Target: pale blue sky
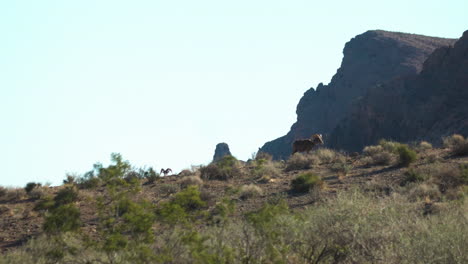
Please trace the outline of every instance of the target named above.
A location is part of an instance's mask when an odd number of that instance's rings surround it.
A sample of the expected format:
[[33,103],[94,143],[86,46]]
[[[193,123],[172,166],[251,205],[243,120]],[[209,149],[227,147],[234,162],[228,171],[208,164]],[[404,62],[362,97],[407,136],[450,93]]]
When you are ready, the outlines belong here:
[[61,183],[67,171],[81,173],[91,169],[94,162],[108,163],[111,152],[119,152],[135,166],[170,167],[177,171],[195,164],[209,163],[217,143],[226,141],[236,157],[246,160],[265,142],[285,134],[296,119],[295,108],[303,92],[321,82],[327,83],[340,65],[344,44],[356,35],[371,29],[381,29],[444,37],[457,38],[468,28],[468,0],[452,1],[272,1],[203,1],[115,1],[94,0],[66,1],[25,1],[0,1],[0,169],[0,186],[22,186],[31,181]]

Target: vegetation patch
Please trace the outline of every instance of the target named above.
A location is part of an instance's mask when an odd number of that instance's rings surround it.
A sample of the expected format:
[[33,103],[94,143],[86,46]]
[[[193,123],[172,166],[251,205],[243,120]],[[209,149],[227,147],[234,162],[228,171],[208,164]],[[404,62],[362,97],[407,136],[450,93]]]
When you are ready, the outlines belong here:
[[200,167],[201,178],[207,180],[227,180],[234,177],[238,177],[242,175],[242,173],[239,162],[235,157],[227,155],[218,161],[212,163],[205,167]]
[[320,176],[317,175],[313,173],[309,172],[310,173],[303,173],[301,174],[291,181],[292,190],[296,192],[305,193],[303,192],[308,192],[312,189],[317,188],[322,188],[324,184],[324,183]]

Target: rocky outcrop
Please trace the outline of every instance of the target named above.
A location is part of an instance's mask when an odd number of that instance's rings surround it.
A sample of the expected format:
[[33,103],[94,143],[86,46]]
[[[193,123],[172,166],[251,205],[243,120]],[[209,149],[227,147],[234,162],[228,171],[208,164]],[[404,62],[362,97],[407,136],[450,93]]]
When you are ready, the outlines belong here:
[[229,147],[227,143],[220,143],[216,145],[215,153],[214,154],[213,161],[215,162],[223,158],[224,156],[231,155],[231,153]]
[[364,146],[376,143],[380,139],[384,138],[404,142],[426,140],[436,144],[441,142],[441,137],[456,133],[468,135],[468,30],[452,47],[443,47],[434,51],[424,63],[422,71],[418,74],[403,77],[374,87],[354,106],[349,116],[336,127],[329,140],[332,147],[353,151],[360,151]]
[[401,76],[413,75],[421,71],[423,63],[428,56],[437,48],[453,44],[454,40],[417,35],[376,30],[377,31],[368,31],[355,37],[346,44],[343,51],[344,56],[340,67],[328,85],[319,84],[316,89],[312,88],[305,92],[297,107],[297,120],[287,135],[266,143],[259,151],[272,154],[275,159],[285,159],[291,154],[291,146],[293,141],[300,138],[308,138],[315,133],[324,135],[324,140],[326,145],[330,134],[349,113],[353,105],[373,87]]

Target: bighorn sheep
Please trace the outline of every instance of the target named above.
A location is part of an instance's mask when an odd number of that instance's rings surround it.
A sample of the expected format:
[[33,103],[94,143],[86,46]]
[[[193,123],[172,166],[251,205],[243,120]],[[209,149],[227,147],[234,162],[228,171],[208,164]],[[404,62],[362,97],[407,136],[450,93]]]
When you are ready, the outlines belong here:
[[172,170],[170,168],[164,169],[162,168],[160,172],[160,174],[164,174],[164,176],[166,176],[171,172],[172,174]]
[[295,140],[293,144],[293,154],[297,152],[309,152],[315,145],[322,144],[324,143],[322,139],[322,135],[320,134],[313,134],[310,139],[305,139]]

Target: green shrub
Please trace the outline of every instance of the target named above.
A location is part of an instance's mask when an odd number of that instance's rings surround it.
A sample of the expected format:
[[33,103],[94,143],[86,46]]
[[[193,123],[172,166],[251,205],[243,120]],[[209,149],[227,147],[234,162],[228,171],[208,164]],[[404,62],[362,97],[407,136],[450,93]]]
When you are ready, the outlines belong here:
[[33,209],[34,210],[39,211],[43,211],[48,210],[54,207],[55,203],[52,196],[44,196],[36,203]]
[[64,184],[74,184],[78,181],[77,180],[79,177],[75,175],[71,174],[67,174],[65,179],[63,181]]
[[179,205],[186,210],[190,211],[200,209],[206,205],[206,203],[202,200],[200,196],[200,192],[197,186],[189,186],[185,189],[177,193],[173,199],[172,203]]
[[28,182],[30,183],[27,183],[24,189],[28,195],[34,188],[35,188],[43,186],[41,185],[43,184],[32,182]]
[[72,203],[78,200],[78,191],[75,187],[71,186],[68,186],[60,190],[54,198],[55,207],[59,207],[59,206]]
[[401,185],[403,186],[408,184],[409,183],[417,182],[421,182],[425,180],[426,178],[422,173],[418,172],[413,169],[410,169],[404,173],[405,178],[402,180]]
[[402,144],[396,148],[399,155],[399,164],[402,166],[407,167],[412,163],[417,160],[417,155],[415,151],[409,148],[409,146]]
[[242,175],[242,172],[238,160],[234,157],[229,155],[224,157],[216,162],[214,162],[205,167],[200,168],[201,178],[207,180],[225,180]]
[[167,195],[173,194],[178,192],[179,188],[177,185],[173,184],[162,184],[159,188],[159,190],[162,194]]
[[330,170],[336,173],[340,176],[346,176],[353,167],[352,165],[346,163],[346,161],[337,161],[331,165]]
[[151,166],[148,170],[144,171],[143,172],[144,177],[150,185],[151,184],[153,183],[160,178],[160,176]]
[[321,177],[315,174],[311,173],[303,173],[298,176],[294,179],[293,179],[291,183],[292,187],[293,190],[297,192],[308,192],[313,188],[320,188],[323,186],[324,182],[322,181]]
[[75,205],[69,204],[64,204],[50,211],[50,213],[46,216],[43,228],[46,233],[53,233],[53,234],[62,232],[75,231],[81,226],[80,215],[79,209],[74,206]]

